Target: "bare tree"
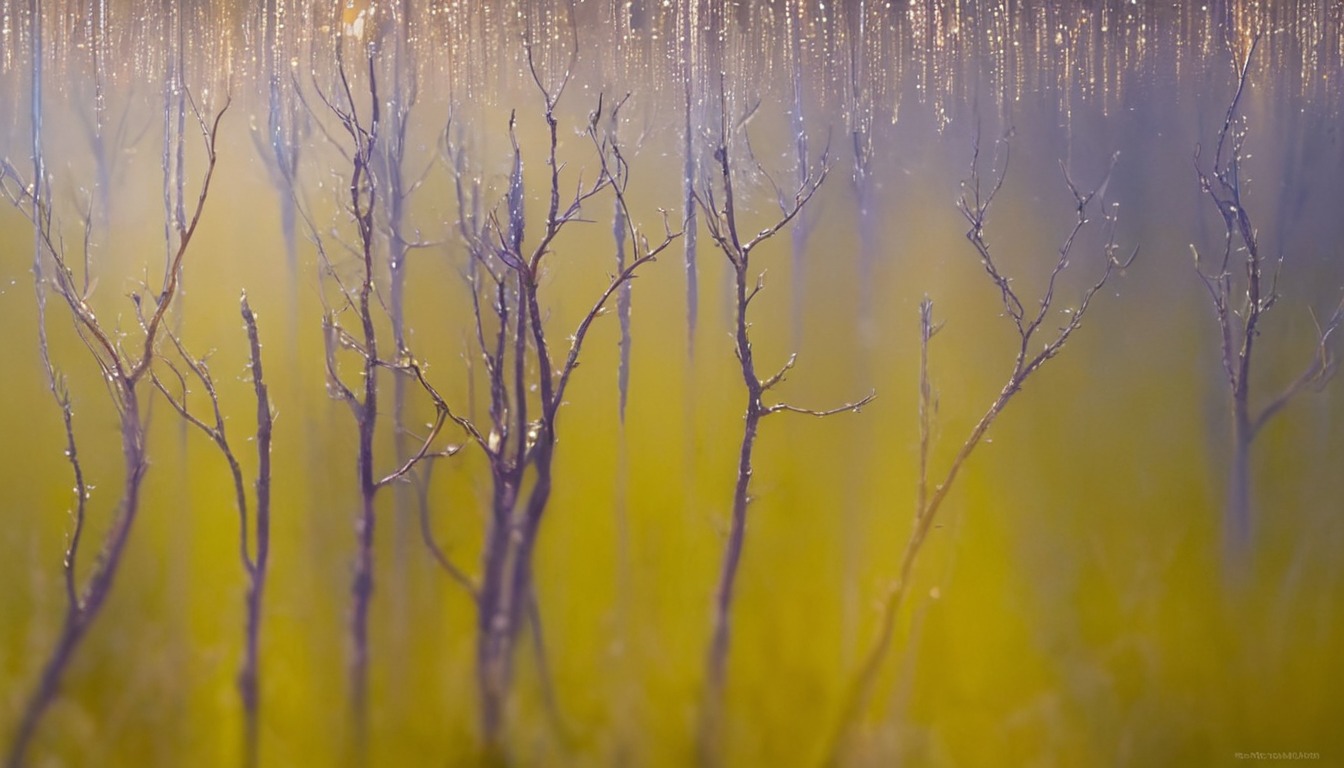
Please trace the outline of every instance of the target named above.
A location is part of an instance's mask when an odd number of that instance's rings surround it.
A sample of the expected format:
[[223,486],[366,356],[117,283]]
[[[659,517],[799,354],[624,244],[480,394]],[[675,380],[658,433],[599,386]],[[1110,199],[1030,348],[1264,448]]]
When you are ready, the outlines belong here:
[[998,265],[985,235],[989,211],[1003,185],[1008,162],[1008,143],[1000,143],[1004,154],[986,182],[979,171],[980,149],[978,138],[973,148],[970,174],[957,205],[969,225],[966,236],[998,294],[1005,314],[1013,324],[1018,338],[1013,365],[1005,384],[963,442],[938,484],[929,487],[932,424],[937,402],[928,374],[928,348],[939,326],[933,322],[932,303],[927,299],[920,305],[919,428],[919,474],[914,525],[900,561],[898,575],[882,601],[878,635],[847,691],[833,738],[827,748],[824,764],[833,767],[843,762],[854,728],[867,708],[884,663],[895,640],[896,619],[908,594],[917,560],[960,471],[988,430],[1029,378],[1058,353],[1081,324],[1094,298],[1115,274],[1128,268],[1137,256],[1138,249],[1122,257],[1115,240],[1116,208],[1102,211],[1103,243],[1100,250],[1104,265],[1100,277],[1083,291],[1076,306],[1063,308],[1063,325],[1050,328],[1061,311],[1056,305],[1058,283],[1074,258],[1077,239],[1090,222],[1089,205],[1101,203],[1118,155],[1113,156],[1105,176],[1092,191],[1084,192],[1071,179],[1067,166],[1062,165],[1064,179],[1076,206],[1074,223],[1055,254],[1044,292],[1032,309]]
[[[158,375],[151,372],[152,382],[186,423],[199,429],[219,450],[229,469],[239,521],[239,557],[247,582],[243,657],[240,663],[237,682],[244,719],[242,761],[243,768],[256,768],[260,761],[259,738],[260,701],[259,694],[259,648],[263,602],[270,552],[271,474],[271,444],[274,419],[262,364],[260,336],[255,315],[244,292],[241,298],[241,313],[249,350],[249,367],[256,405],[255,443],[257,456],[257,470],[252,484],[255,498],[255,523],[249,512],[248,496],[242,465],[229,439],[216,385],[205,358],[192,355],[175,333],[165,332],[188,374],[166,356],[160,358],[171,374],[167,383]],[[199,383],[208,403],[209,416],[202,418],[189,405],[189,377]]]
[[[144,383],[150,378],[167,314],[179,296],[184,262],[204,210],[215,168],[218,129],[228,102],[209,120],[187,96],[203,138],[207,161],[196,202],[189,215],[176,218],[168,234],[170,254],[158,291],[132,294],[141,336],[139,343],[126,343],[121,330],[100,319],[89,302],[95,281],[90,268],[93,199],[82,215],[82,264],[73,263],[52,209],[42,144],[41,16],[34,3],[32,103],[33,173],[31,182],[23,184],[16,169],[6,162],[0,176],[6,196],[26,213],[34,229],[34,277],[39,320],[39,351],[49,390],[62,413],[67,444],[66,456],[74,477],[75,501],[74,518],[63,561],[66,602],[63,622],[34,689],[29,696],[5,763],[12,768],[22,766],[45,713],[58,695],[63,676],[81,642],[100,613],[111,590],[140,508],[142,486],[148,466]],[[96,559],[82,580],[78,574],[90,490],[77,449],[71,394],[66,381],[53,362],[46,336],[46,303],[49,290],[66,306],[77,334],[101,371],[108,393],[118,413],[124,476],[122,493]]]
[[[380,353],[378,279],[385,264],[379,254],[375,217],[384,183],[375,172],[382,106],[373,51],[366,48],[364,76],[368,97],[368,112],[364,115],[339,44],[337,48],[337,91],[327,94],[313,81],[320,99],[339,125],[348,143],[341,151],[351,168],[344,180],[343,210],[355,226],[353,242],[339,244],[354,256],[355,276],[343,275],[309,213],[301,212],[318,253],[323,276],[336,286],[337,299],[328,307],[323,319],[328,395],[349,406],[357,428],[356,472],[360,501],[355,527],[357,539],[351,600],[349,682],[352,721],[351,757],[358,765],[367,761],[369,628],[368,620],[374,587],[374,539],[377,516],[375,500],[381,489],[407,478],[419,463],[455,454],[457,445],[436,446],[447,419],[462,422],[424,376],[422,364],[404,346],[388,358]],[[379,418],[380,370],[412,379],[431,400],[436,414],[412,452],[383,475],[377,469],[375,446]],[[341,353],[353,354],[360,371],[355,384],[348,384],[342,374]]]
[[[408,354],[410,349],[407,292],[411,255],[440,244],[426,241],[412,223],[410,211],[414,193],[420,189],[435,163],[432,157],[417,161],[423,165],[414,168],[413,154],[408,155],[414,112],[420,99],[419,63],[414,43],[416,28],[423,23],[412,0],[369,5],[363,35],[377,68],[383,102],[382,123],[377,127],[371,170],[380,190],[375,206],[375,222],[385,255],[386,293],[384,299],[394,360]],[[395,554],[388,584],[391,604],[390,633],[393,643],[400,647],[410,636],[412,620],[408,570],[412,562],[411,551],[417,531],[416,510],[422,499],[427,503],[430,465],[411,473],[394,490],[392,536]],[[393,459],[403,463],[417,448],[416,430],[407,423],[410,404],[408,389],[418,387],[412,377],[400,375],[392,377],[390,412]],[[409,658],[397,652],[391,656],[393,688],[399,691],[414,671],[401,662]]]
[[[532,567],[537,538],[550,499],[559,413],[590,329],[614,297],[620,297],[643,266],[655,260],[680,234],[665,220],[662,240],[651,243],[634,224],[626,197],[631,171],[607,117],[614,123],[622,101],[608,107],[601,95],[585,129],[599,168],[588,182],[580,177],[569,192],[561,177],[565,164],[558,155],[560,122],[555,112],[570,78],[570,69],[549,85],[538,70],[527,42],[527,61],[540,96],[547,133],[546,168],[550,171],[543,187],[546,209],[541,231],[530,243],[525,236],[526,184],[522,151],[516,133],[516,114],[511,114],[508,129],[512,149],[506,196],[498,205],[482,213],[480,179],[469,179],[466,153],[450,129],[445,131],[445,154],[456,182],[458,230],[469,256],[466,274],[472,298],[477,352],[483,364],[488,393],[488,428],[463,425],[490,465],[492,488],[479,585],[447,561],[426,530],[431,551],[454,579],[467,585],[477,605],[477,678],[483,748],[487,762],[505,761],[505,708],[512,686],[514,650],[525,626],[530,627],[549,709],[558,723],[558,712],[549,683]],[[618,268],[569,337],[569,349],[562,359],[554,355],[542,299],[540,276],[563,230],[583,219],[584,207],[602,194],[611,194],[616,210]]]
[[[793,223],[823,183],[830,165],[825,150],[814,163],[807,158],[797,186],[791,193],[775,186],[774,191],[779,207],[779,217],[753,235],[746,234],[747,222],[740,218],[732,155],[735,134],[744,121],[730,129],[729,108],[720,83],[720,125],[713,154],[714,164],[703,180],[698,198],[710,238],[728,260],[734,293],[734,348],[746,394],[746,405],[729,532],[715,595],[712,637],[706,659],[705,684],[697,737],[697,749],[702,765],[716,765],[722,760],[724,696],[731,629],[731,615],[736,579],[744,547],[754,450],[761,421],[771,415],[790,412],[820,417],[856,411],[874,399],[874,394],[829,410],[813,410],[784,402],[766,403],[765,395],[781,383],[798,358],[794,353],[775,374],[762,378],[758,373],[751,341],[748,313],[752,301],[764,287],[764,271],[758,273],[751,257],[757,248]],[[800,139],[800,153],[807,144]]]
[[1194,160],[1200,188],[1214,206],[1225,225],[1221,245],[1213,255],[1203,255],[1192,245],[1196,271],[1208,292],[1220,334],[1221,359],[1230,404],[1231,440],[1224,528],[1227,565],[1231,574],[1245,574],[1252,548],[1251,448],[1254,440],[1266,424],[1295,398],[1311,389],[1325,386],[1338,367],[1330,348],[1330,338],[1344,321],[1344,298],[1322,324],[1317,325],[1316,353],[1300,374],[1269,401],[1258,407],[1252,405],[1251,391],[1256,343],[1263,317],[1279,300],[1278,282],[1285,255],[1273,258],[1263,254],[1258,231],[1242,198],[1246,181],[1243,171],[1247,127],[1239,115],[1240,103],[1247,86],[1251,62],[1260,38],[1255,37],[1242,60],[1235,61],[1236,89],[1218,134],[1210,169],[1202,164],[1202,148],[1197,145]]

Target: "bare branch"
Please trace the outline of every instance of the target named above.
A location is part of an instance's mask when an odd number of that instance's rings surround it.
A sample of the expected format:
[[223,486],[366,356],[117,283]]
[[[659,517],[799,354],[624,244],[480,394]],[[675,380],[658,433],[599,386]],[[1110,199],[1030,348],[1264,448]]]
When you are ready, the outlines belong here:
[[744,128],[746,119],[729,129],[727,94],[720,76],[720,130],[714,140],[713,163],[695,196],[704,213],[706,229],[731,266],[735,289],[734,352],[738,362],[747,399],[729,532],[716,590],[712,637],[706,656],[705,679],[697,733],[697,751],[701,765],[714,766],[721,762],[723,706],[731,632],[731,616],[736,580],[745,540],[754,450],[760,421],[767,416],[786,411],[820,417],[856,411],[873,400],[875,394],[831,410],[814,410],[783,403],[767,406],[762,399],[765,392],[777,386],[797,360],[792,356],[779,372],[763,380],[758,376],[751,341],[748,313],[751,302],[764,287],[764,273],[754,273],[750,264],[754,249],[789,226],[813,198],[829,172],[828,150],[823,150],[814,166],[800,156],[800,182],[790,199],[763,169],[761,175],[769,181],[780,207],[780,216],[749,239],[743,240],[733,168],[730,161],[730,145],[736,133]]
[[436,415],[418,449],[391,473],[376,482],[378,488],[404,478],[420,463],[427,460],[452,457],[460,451],[461,446],[449,445],[437,451],[433,451],[433,446],[447,419],[461,426],[477,443],[484,445],[484,441],[471,423],[464,418],[454,415],[444,399],[425,377],[422,365],[412,357],[408,356],[397,362],[377,361],[377,366],[410,376],[415,380],[431,399],[435,407]]
[[[65,547],[63,563],[67,604],[63,624],[44,665],[38,683],[28,698],[6,760],[9,766],[20,766],[44,716],[56,698],[66,670],[109,595],[139,511],[144,476],[148,469],[147,436],[139,385],[152,366],[162,320],[176,296],[184,258],[205,207],[216,158],[216,143],[220,122],[228,106],[227,100],[210,124],[198,114],[208,160],[197,203],[189,223],[178,226],[178,243],[149,321],[143,324],[143,345],[137,354],[128,353],[119,345],[120,331],[108,331],[86,302],[93,288],[88,269],[92,222],[92,197],[83,213],[84,279],[78,282],[66,259],[66,252],[46,194],[47,184],[41,140],[41,66],[34,66],[32,137],[35,175],[31,187],[20,183],[12,166],[6,163],[0,171],[0,187],[11,201],[21,205],[33,226],[35,290],[39,314],[39,347],[50,390],[61,409],[67,438],[67,458],[75,475],[76,508],[74,529]],[[79,586],[76,571],[89,493],[75,445],[72,407],[64,378],[55,373],[45,335],[45,305],[47,282],[44,258],[55,266],[50,285],[69,310],[77,333],[102,373],[102,380],[118,413],[124,481],[120,500],[91,568]],[[143,320],[137,305],[136,316]]]
[[1210,168],[1204,166],[1200,144],[1195,147],[1194,168],[1201,190],[1208,198],[1224,223],[1219,257],[1205,260],[1194,246],[1195,269],[1208,294],[1218,328],[1221,357],[1231,414],[1231,439],[1224,537],[1230,576],[1243,584],[1251,546],[1252,517],[1250,452],[1255,439],[1268,422],[1301,393],[1328,382],[1336,367],[1329,345],[1330,338],[1344,319],[1344,303],[1337,308],[1323,327],[1317,326],[1316,355],[1299,375],[1258,411],[1250,401],[1255,351],[1264,314],[1277,304],[1284,254],[1271,259],[1261,252],[1258,234],[1244,197],[1242,161],[1250,156],[1246,152],[1247,128],[1239,106],[1249,86],[1250,66],[1261,36],[1254,36],[1243,58],[1231,57],[1237,83],[1217,138]]
[[999,289],[1004,308],[1022,335],[1025,312],[1023,306],[1011,286],[1009,279],[1000,273],[984,236],[984,228],[990,208],[1004,182],[1010,157],[1010,144],[1005,140],[1000,140],[996,145],[1002,148],[1002,161],[993,164],[999,167],[997,171],[991,169],[992,179],[988,191],[984,190],[978,167],[980,150],[978,134],[972,148],[972,158],[969,178],[962,183],[963,194],[958,201],[958,207],[970,226],[966,236],[980,256],[985,271]]
[[930,382],[928,356],[931,340],[942,326],[933,322],[933,301],[926,296],[920,303],[920,351],[918,416],[919,420],[919,469],[916,510],[916,517],[923,515],[927,505],[928,470],[933,418],[937,409],[937,400]]
[[434,537],[429,517],[429,505],[422,491],[419,513],[420,531],[422,540],[434,559],[453,581],[463,588],[478,606],[481,600],[479,585],[456,565],[452,562],[448,555],[438,543]]
[[930,341],[940,326],[932,322],[932,304],[927,298],[920,305],[921,361],[919,375],[920,465],[914,526],[902,555],[898,575],[882,601],[878,635],[845,696],[837,728],[828,748],[825,764],[832,767],[841,764],[853,726],[867,708],[879,674],[895,638],[897,618],[910,588],[915,564],[960,471],[992,425],[1027,379],[1058,353],[1082,321],[1094,297],[1116,273],[1125,271],[1137,256],[1137,248],[1124,258],[1117,256],[1114,212],[1103,216],[1107,237],[1101,249],[1104,265],[1101,276],[1081,294],[1077,308],[1067,311],[1068,321],[1032,355],[1034,339],[1054,304],[1057,278],[1068,268],[1079,233],[1086,225],[1088,204],[1101,198],[1110,180],[1111,168],[1092,192],[1081,192],[1065,168],[1064,179],[1076,202],[1076,219],[1058,251],[1036,314],[1028,321],[1023,304],[1010,281],[996,266],[984,235],[985,222],[993,202],[1004,181],[1003,171],[997,173],[986,194],[977,166],[978,138],[972,153],[971,177],[965,182],[958,206],[970,225],[965,237],[979,256],[1019,337],[1014,364],[1002,388],[961,445],[940,482],[929,494],[927,474],[934,398],[928,372],[928,350]]
[[778,372],[760,383],[760,388],[762,392],[768,391],[783,381],[787,372],[793,368],[796,363],[798,357],[797,353],[792,353],[788,359]]
[[217,159],[215,147],[220,123],[231,101],[227,100],[216,114],[212,123],[207,125],[204,118],[197,112],[207,151],[207,165],[196,204],[188,224],[179,230],[177,251],[164,278],[164,286],[157,300],[156,308],[148,323],[142,352],[139,358],[128,366],[126,377],[131,382],[138,380],[148,369],[152,361],[157,332],[179,286],[183,260],[203,213]]
[[560,372],[560,379],[548,406],[553,416],[563,401],[563,394],[573,370],[577,368],[583,343],[594,320],[602,314],[607,302],[617,289],[630,280],[634,279],[636,271],[645,264],[656,260],[657,256],[671,244],[680,233],[668,232],[664,240],[658,245],[631,261],[626,268],[613,277],[606,288],[580,323],[572,338],[571,346]]
[[1316,352],[1312,360],[1292,383],[1288,385],[1271,401],[1264,406],[1254,420],[1251,430],[1253,436],[1259,433],[1267,423],[1294,399],[1309,390],[1322,388],[1333,377],[1338,368],[1338,362],[1329,346],[1331,337],[1344,321],[1344,300],[1342,300],[1323,327],[1317,322],[1317,340]]
[[825,410],[816,410],[799,407],[784,403],[775,404],[764,409],[763,415],[769,415],[785,411],[818,417],[825,417],[845,413],[859,413],[864,406],[872,402],[876,397],[876,392],[874,391],[857,401],[834,408]]

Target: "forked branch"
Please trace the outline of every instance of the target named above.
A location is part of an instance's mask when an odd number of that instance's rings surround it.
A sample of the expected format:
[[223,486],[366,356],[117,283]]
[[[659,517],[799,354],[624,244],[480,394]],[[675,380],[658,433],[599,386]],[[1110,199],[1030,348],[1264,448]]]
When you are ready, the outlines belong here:
[[[80,280],[71,266],[49,198],[41,146],[40,107],[34,105],[34,179],[23,185],[11,164],[0,169],[0,185],[6,197],[26,214],[34,230],[34,277],[39,314],[39,348],[51,392],[61,410],[67,439],[66,457],[75,476],[74,528],[63,553],[63,569],[67,604],[61,629],[25,706],[5,763],[10,768],[21,768],[41,721],[57,696],[62,679],[76,651],[109,596],[139,511],[143,481],[148,465],[142,383],[153,367],[165,316],[180,291],[181,273],[208,198],[217,158],[216,151],[219,125],[229,106],[227,100],[211,121],[206,119],[191,100],[208,158],[197,200],[189,218],[183,217],[175,230],[177,243],[146,318],[141,297],[132,295],[143,336],[133,349],[123,348],[120,331],[104,325],[88,302],[94,285],[89,276],[93,197],[83,217],[84,274]],[[51,288],[69,312],[77,333],[101,371],[103,382],[118,413],[124,471],[123,491],[98,553],[81,585],[76,575],[91,487],[86,483],[76,444],[69,388],[52,361],[45,334],[46,289]],[[40,103],[40,88],[35,85],[36,102]]]
[[181,362],[200,385],[208,403],[208,417],[200,417],[189,404],[188,377],[167,357],[161,360],[172,374],[173,388],[155,373],[151,372],[151,381],[175,411],[189,424],[195,427],[216,446],[229,468],[239,522],[239,551],[241,564],[248,581],[244,633],[244,654],[240,664],[237,682],[244,715],[243,768],[256,768],[260,760],[259,737],[260,709],[260,640],[262,607],[268,569],[270,541],[271,447],[274,418],[262,365],[260,336],[254,312],[243,293],[240,311],[249,348],[249,367],[256,405],[256,431],[257,471],[252,483],[256,500],[254,524],[249,521],[249,504],[242,466],[229,439],[216,385],[204,358],[192,355],[173,331],[166,333]]
[[914,526],[901,557],[898,574],[882,601],[877,638],[856,674],[843,701],[838,723],[823,763],[832,767],[842,764],[856,725],[867,709],[883,665],[895,640],[896,621],[910,587],[916,562],[961,469],[999,415],[1028,379],[1047,361],[1056,356],[1079,327],[1093,299],[1114,275],[1127,269],[1137,257],[1138,249],[1121,256],[1115,237],[1116,221],[1115,206],[1101,214],[1104,239],[1101,249],[1102,268],[1099,277],[1083,290],[1076,307],[1065,309],[1064,324],[1042,334],[1046,319],[1055,313],[1058,282],[1071,263],[1080,233],[1089,222],[1089,205],[1102,199],[1115,165],[1114,156],[1104,177],[1092,191],[1081,192],[1064,168],[1064,178],[1077,206],[1075,221],[1058,250],[1035,311],[1027,311],[1027,305],[997,263],[985,235],[987,218],[1005,177],[1007,150],[1002,150],[1003,161],[987,182],[980,176],[978,139],[972,151],[972,165],[958,205],[969,226],[966,236],[979,258],[1019,338],[1013,366],[997,396],[966,438],[943,475],[943,480],[928,491],[928,463],[933,417],[937,402],[928,376],[928,346],[941,325],[933,322],[932,303],[926,299],[920,306],[921,365],[919,374],[920,464]]
[[[491,497],[479,578],[473,579],[451,564],[435,541],[426,516],[422,517],[422,535],[434,558],[456,582],[468,588],[476,602],[478,618],[476,660],[482,744],[486,760],[504,759],[507,701],[513,687],[514,650],[529,626],[548,712],[563,741],[566,737],[544,652],[540,610],[532,576],[532,557],[550,498],[559,413],[593,325],[641,272],[681,235],[663,214],[663,238],[652,242],[636,227],[625,196],[631,170],[614,130],[606,127],[623,100],[610,105],[600,96],[585,131],[596,162],[596,172],[576,174],[570,182],[560,151],[558,104],[569,78],[568,70],[551,85],[536,66],[530,41],[525,41],[528,64],[541,99],[546,132],[545,173],[539,196],[545,203],[539,227],[529,228],[526,213],[528,194],[522,150],[517,134],[518,112],[511,112],[507,127],[510,145],[509,168],[501,200],[485,207],[479,174],[471,172],[460,123],[450,123],[441,134],[441,155],[450,172],[457,195],[456,228],[468,256],[463,275],[472,297],[474,359],[482,361],[489,422],[478,426],[470,417],[454,418],[482,451],[490,467]],[[618,245],[631,247],[567,339],[568,350],[556,352],[540,279],[559,238],[572,225],[588,221],[584,212],[597,197],[611,193],[619,221]]]
[[725,721],[724,702],[731,633],[731,617],[736,581],[744,547],[755,444],[761,419],[776,413],[789,412],[821,417],[856,411],[873,400],[875,393],[836,408],[816,410],[785,403],[765,404],[763,395],[781,384],[798,359],[795,354],[774,374],[762,379],[758,373],[751,340],[748,314],[751,302],[765,286],[763,273],[755,273],[751,257],[757,248],[794,223],[822,185],[829,170],[828,150],[823,150],[815,163],[801,157],[797,177],[800,183],[791,193],[783,191],[762,168],[760,175],[768,181],[779,204],[778,216],[752,236],[745,236],[746,224],[740,220],[737,180],[731,161],[731,147],[738,132],[745,126],[746,118],[730,127],[727,101],[721,90],[720,107],[720,131],[712,154],[714,163],[706,173],[697,196],[711,240],[724,255],[732,271],[735,294],[734,350],[747,398],[729,531],[714,600],[713,630],[705,661],[704,685],[697,735],[697,751],[701,765],[716,766],[722,761]]
[[1225,518],[1225,546],[1230,575],[1243,576],[1251,550],[1252,522],[1250,453],[1255,438],[1272,418],[1303,393],[1325,386],[1338,368],[1331,349],[1331,338],[1344,320],[1344,300],[1339,303],[1323,325],[1316,323],[1316,352],[1298,376],[1263,406],[1255,407],[1250,394],[1263,317],[1279,300],[1278,284],[1285,257],[1269,258],[1262,251],[1257,232],[1245,199],[1247,178],[1243,172],[1248,132],[1239,107],[1249,84],[1250,67],[1260,39],[1256,35],[1243,58],[1232,56],[1236,85],[1217,138],[1210,166],[1205,167],[1201,145],[1195,145],[1194,166],[1200,188],[1218,213],[1224,225],[1221,241],[1212,254],[1204,254],[1192,243],[1195,269],[1207,292],[1218,329],[1222,365],[1231,412],[1231,434]]

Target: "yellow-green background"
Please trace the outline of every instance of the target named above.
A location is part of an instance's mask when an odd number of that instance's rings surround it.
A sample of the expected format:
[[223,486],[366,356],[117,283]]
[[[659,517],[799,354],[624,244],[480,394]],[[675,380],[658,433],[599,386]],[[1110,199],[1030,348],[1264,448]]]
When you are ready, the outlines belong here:
[[[1014,158],[987,235],[1024,296],[1034,297],[1073,212],[1056,163],[1066,159],[1080,182],[1099,179],[1110,151],[1122,152],[1108,198],[1120,202],[1119,240],[1141,257],[1102,292],[1075,339],[1016,397],[959,479],[918,566],[915,586],[853,760],[868,765],[1223,765],[1238,751],[1299,750],[1342,761],[1344,541],[1344,395],[1337,384],[1292,405],[1255,443],[1255,555],[1249,586],[1233,591],[1223,573],[1220,523],[1227,433],[1214,321],[1187,246],[1214,247],[1220,224],[1200,200],[1190,156],[1217,129],[1233,85],[1224,66],[1201,78],[1132,85],[1102,100],[1051,91],[935,105],[907,85],[898,122],[877,121],[877,269],[861,275],[857,210],[843,120],[820,106],[809,113],[814,152],[831,132],[833,172],[814,202],[805,276],[791,274],[787,232],[756,254],[768,285],[753,306],[755,351],[763,369],[801,353],[780,397],[817,408],[879,392],[861,415],[771,418],[762,428],[729,666],[729,765],[811,765],[832,729],[843,689],[876,633],[877,602],[895,575],[913,514],[917,465],[917,304],[927,294],[944,326],[930,352],[936,390],[935,479],[1004,382],[1016,341],[953,208],[977,126],[986,144],[1012,126]],[[711,606],[727,524],[743,402],[729,335],[723,259],[702,235],[699,326],[690,358],[679,244],[635,281],[633,375],[625,424],[617,419],[615,314],[595,325],[560,421],[555,494],[538,544],[538,591],[559,701],[574,741],[563,745],[546,722],[531,654],[521,651],[510,743],[521,765],[690,765]],[[345,406],[324,397],[318,278],[312,246],[301,242],[297,273],[285,266],[277,197],[248,131],[265,109],[255,82],[240,77],[222,131],[218,177],[186,266],[180,330],[191,350],[208,352],[237,447],[250,453],[252,400],[236,298],[245,288],[259,313],[276,420],[272,558],[262,637],[262,757],[267,766],[334,765],[346,743],[346,632],[356,504],[353,423]],[[233,683],[241,650],[244,584],[230,482],[218,453],[159,401],[153,408],[145,503],[111,599],[78,654],[33,750],[32,765],[233,765],[239,758],[241,715]],[[7,741],[59,626],[64,599],[59,568],[72,498],[60,424],[37,361],[30,225],[8,206],[0,215],[0,727]],[[372,754],[377,765],[466,765],[475,743],[472,606],[420,544],[411,510],[389,491],[380,500],[372,638]],[[1299,75],[1267,60],[1248,94],[1252,216],[1286,259],[1280,302],[1264,328],[1255,383],[1263,397],[1292,379],[1313,353],[1313,320],[1339,300],[1341,150],[1329,107],[1307,99]],[[149,132],[116,156],[119,173],[97,241],[95,307],[104,320],[131,329],[128,293],[158,279],[163,256],[157,91],[120,84],[111,107],[144,116]],[[413,199],[409,223],[445,245],[411,253],[408,312],[413,348],[451,404],[467,412],[469,314],[445,173],[437,166]],[[55,363],[71,380],[80,447],[94,490],[85,558],[93,556],[120,489],[117,418],[58,300],[47,309]],[[680,209],[681,104],[636,77],[626,137],[652,126],[634,161],[631,186],[636,217],[652,237],[662,228],[655,208]],[[607,197],[559,240],[544,281],[552,340],[561,346],[612,270]],[[469,111],[476,167],[496,194],[507,167],[502,132],[509,108],[519,108],[534,231],[543,207],[538,95],[517,82]],[[475,572],[488,493],[486,463],[470,448],[433,469],[434,530],[456,561]],[[89,110],[78,88],[49,88],[46,139],[56,210],[71,244],[93,166],[74,116]],[[785,83],[767,80],[752,145],[766,167],[788,177]],[[561,135],[568,180],[593,160],[580,130],[603,82],[578,80],[566,97]],[[334,154],[312,137],[301,178],[321,232],[332,228]],[[411,168],[432,160],[448,101],[430,88],[412,115]],[[3,76],[17,108],[7,116],[4,154],[26,171],[26,77],[17,63]],[[1068,308],[1099,267],[1096,238],[1083,238],[1057,302]],[[757,185],[746,197],[753,228],[772,216],[772,199]],[[866,280],[876,298],[872,319],[859,318],[857,296]],[[801,288],[802,338],[791,338],[791,300]],[[202,165],[191,133],[189,195]],[[412,388],[412,424],[430,414]],[[385,430],[379,466],[393,466]]]

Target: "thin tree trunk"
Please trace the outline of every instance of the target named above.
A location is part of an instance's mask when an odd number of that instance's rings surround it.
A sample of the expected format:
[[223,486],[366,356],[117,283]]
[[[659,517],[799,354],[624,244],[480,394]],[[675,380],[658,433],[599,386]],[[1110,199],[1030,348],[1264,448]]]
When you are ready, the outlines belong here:
[[29,748],[40,723],[54,701],[74,653],[101,611],[121,565],[123,553],[139,509],[140,492],[144,475],[147,469],[138,397],[132,384],[123,389],[121,425],[125,474],[125,487],[118,514],[85,590],[81,603],[69,606],[57,641],[45,665],[38,685],[28,700],[6,760],[6,768],[22,768]]
[[32,740],[43,717],[58,693],[64,673],[74,652],[84,635],[88,624],[82,613],[76,610],[67,612],[58,641],[45,665],[38,685],[26,706],[6,761],[7,768],[22,768]]
[[762,386],[755,372],[753,356],[748,334],[747,309],[747,266],[744,258],[735,268],[736,312],[736,347],[748,396],[729,534],[715,599],[713,633],[707,658],[704,700],[701,711],[698,750],[701,766],[720,765],[722,758],[725,709],[724,703],[727,664],[731,638],[731,608],[744,544],[754,446],[764,409],[761,402]]
[[257,571],[252,576],[246,598],[247,613],[246,620],[245,656],[238,683],[244,708],[244,747],[243,765],[247,768],[257,768],[259,761],[259,644],[261,617],[261,600],[264,592],[265,578],[259,547]]
[[[257,432],[255,440],[258,454],[258,467],[255,485],[256,501],[256,557],[250,565],[244,560],[248,570],[249,584],[246,600],[245,656],[239,675],[239,687],[244,709],[244,746],[243,765],[247,768],[257,768],[260,764],[260,738],[259,727],[260,705],[259,679],[260,675],[259,646],[262,616],[262,606],[268,570],[270,546],[271,454],[273,418],[262,366],[261,344],[254,315],[244,295],[242,302],[242,315],[247,328],[250,349],[251,373],[257,404]],[[244,527],[242,534],[246,543],[247,532]]]
[[1233,430],[1225,525],[1225,545],[1229,571],[1234,577],[1238,577],[1246,571],[1251,548],[1250,452],[1254,435],[1243,392],[1238,392],[1233,405]]
[[357,471],[360,481],[361,505],[356,524],[357,545],[352,586],[351,642],[350,679],[352,719],[352,757],[357,766],[366,764],[368,744],[368,669],[369,647],[368,616],[374,588],[374,572],[373,555],[376,519],[375,498],[377,489],[373,465],[373,447],[377,409],[376,367],[373,363],[377,354],[367,296],[363,308],[366,344],[370,360],[364,367],[365,385],[364,398],[360,405]]
[[476,667],[482,747],[488,763],[502,759],[503,712],[506,701],[511,671],[507,663],[508,629],[508,612],[503,603],[507,590],[503,581],[509,569],[513,531],[511,519],[517,496],[517,487],[511,478],[496,475],[494,497],[494,517],[488,531],[484,557],[484,565],[478,607]]
[[700,755],[702,765],[719,765],[721,761],[727,663],[730,649],[731,631],[731,609],[745,538],[747,506],[749,502],[748,487],[752,471],[751,463],[760,415],[749,411],[739,457],[739,471],[735,489],[733,510],[728,540],[715,599],[714,628],[707,663],[705,706],[702,712]]

